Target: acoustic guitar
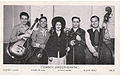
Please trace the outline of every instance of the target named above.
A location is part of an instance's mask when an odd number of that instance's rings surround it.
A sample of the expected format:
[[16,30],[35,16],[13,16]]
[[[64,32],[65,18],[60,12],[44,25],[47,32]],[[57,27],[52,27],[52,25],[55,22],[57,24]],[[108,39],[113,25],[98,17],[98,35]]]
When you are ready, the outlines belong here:
[[[26,37],[13,43],[10,43],[8,47],[9,54],[10,54],[13,58],[18,59],[20,60],[27,55],[28,51],[26,48],[27,48],[26,45],[29,39],[29,37]],[[32,27],[27,30],[26,31],[24,34],[30,36],[31,35],[34,28],[38,21],[38,19],[37,17],[33,25],[32,26]],[[21,35],[23,35],[22,33]]]

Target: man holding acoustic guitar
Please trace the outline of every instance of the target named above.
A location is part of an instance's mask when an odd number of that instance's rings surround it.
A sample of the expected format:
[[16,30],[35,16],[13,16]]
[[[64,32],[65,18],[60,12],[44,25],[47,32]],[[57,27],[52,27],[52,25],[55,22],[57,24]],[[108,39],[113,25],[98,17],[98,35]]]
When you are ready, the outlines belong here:
[[28,13],[24,12],[21,12],[19,16],[20,16],[20,21],[21,23],[17,25],[14,26],[16,27],[14,27],[12,32],[10,38],[9,46],[8,46],[6,58],[7,58],[6,63],[10,63],[15,64],[25,63],[25,58],[26,58],[28,54],[28,50],[26,48],[27,45],[26,44],[28,40],[28,37],[30,37],[32,33],[32,30],[36,23],[37,23],[37,18],[36,20],[32,27],[30,29],[29,17]]

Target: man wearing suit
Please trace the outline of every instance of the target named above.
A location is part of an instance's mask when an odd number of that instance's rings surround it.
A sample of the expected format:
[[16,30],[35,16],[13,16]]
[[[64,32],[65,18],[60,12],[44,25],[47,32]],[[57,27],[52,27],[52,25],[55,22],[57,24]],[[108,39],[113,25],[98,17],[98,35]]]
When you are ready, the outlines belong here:
[[69,33],[69,43],[70,51],[68,53],[67,60],[67,64],[85,64],[85,52],[84,51],[86,47],[84,46],[86,46],[85,41],[85,31],[81,28],[80,27],[80,18],[78,17],[73,17],[72,20],[72,28]]

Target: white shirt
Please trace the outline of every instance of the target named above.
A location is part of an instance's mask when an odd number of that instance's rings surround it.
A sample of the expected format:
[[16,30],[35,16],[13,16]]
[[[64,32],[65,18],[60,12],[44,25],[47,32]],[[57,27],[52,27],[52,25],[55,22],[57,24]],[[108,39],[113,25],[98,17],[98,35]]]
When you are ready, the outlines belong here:
[[76,32],[78,28],[73,28],[73,31]]
[[46,36],[47,29],[41,28],[40,27],[40,31],[44,37],[45,36]]
[[89,34],[86,30],[85,38],[86,42],[86,44],[88,47],[90,51],[90,52],[94,53],[96,51],[94,47],[92,45]]
[[[86,43],[89,49],[92,53],[96,51],[91,42],[89,33],[86,31],[86,33],[85,37]],[[109,34],[110,33],[106,32],[105,31],[104,38],[109,38]],[[98,31],[99,32],[100,32],[100,28],[98,28],[94,29],[96,28],[92,28],[93,32],[97,29]]]
[[59,38],[61,31],[57,31],[56,29],[56,32]]
[[100,32],[100,28],[99,27],[97,28],[92,28],[93,32],[96,30],[98,30],[98,32]]

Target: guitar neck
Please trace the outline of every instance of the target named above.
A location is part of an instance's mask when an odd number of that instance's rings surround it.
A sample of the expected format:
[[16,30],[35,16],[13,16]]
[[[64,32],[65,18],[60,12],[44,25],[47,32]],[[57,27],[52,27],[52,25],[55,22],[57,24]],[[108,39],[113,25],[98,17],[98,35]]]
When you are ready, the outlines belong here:
[[33,29],[37,23],[36,21],[32,26],[32,27],[26,30],[26,34],[32,34],[33,30]]
[[38,19],[37,17],[34,23],[30,29],[31,30],[33,30],[34,27],[38,21]]
[[30,30],[34,30],[33,29],[36,24],[35,22],[30,29]]

